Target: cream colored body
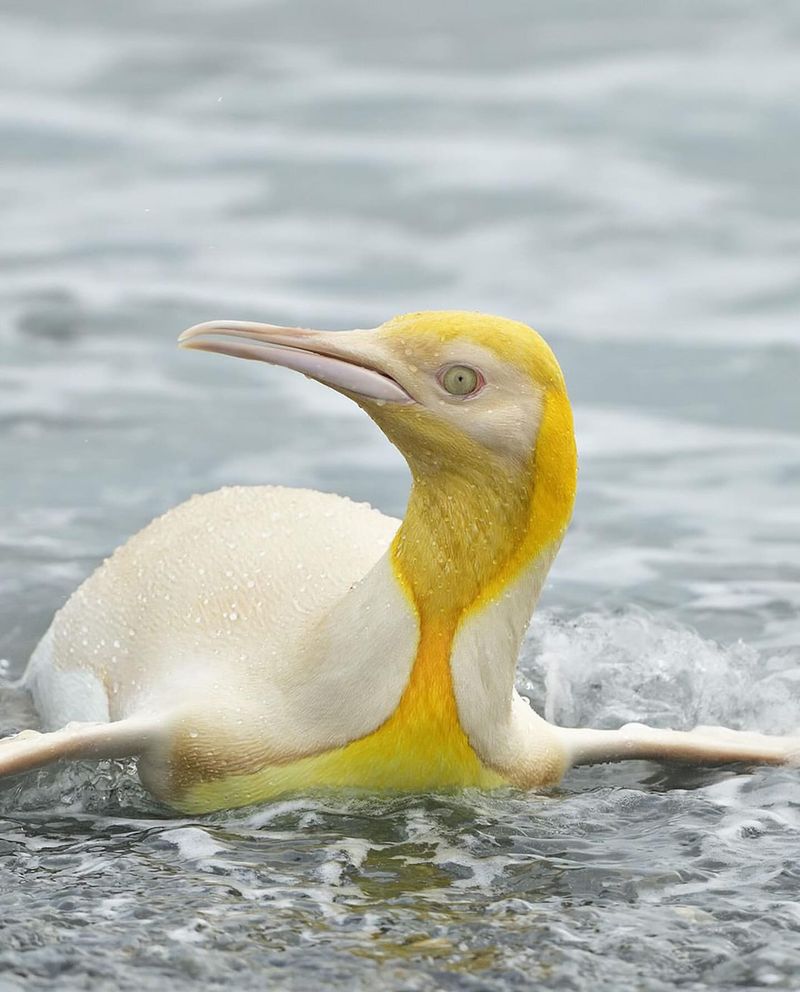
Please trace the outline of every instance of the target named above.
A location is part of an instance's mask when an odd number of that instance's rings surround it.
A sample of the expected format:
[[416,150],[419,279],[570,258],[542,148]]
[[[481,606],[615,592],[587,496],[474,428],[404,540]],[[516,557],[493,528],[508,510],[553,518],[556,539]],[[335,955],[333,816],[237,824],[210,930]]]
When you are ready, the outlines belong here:
[[[374,730],[393,711],[408,678],[416,644],[416,619],[382,560],[399,522],[365,506],[332,494],[275,487],[233,487],[193,498],[154,521],[120,548],[88,578],[58,613],[24,675],[47,730],[72,722],[154,718],[171,746],[176,732],[194,738],[227,737],[231,746],[281,762],[334,747]],[[151,749],[150,759],[160,764],[166,755],[164,744]],[[367,602],[359,585],[368,576]]]
[[[275,487],[235,487],[193,498],[157,519],[121,547],[88,578],[58,613],[23,676],[47,730],[75,722],[136,720],[158,726],[156,739],[140,760],[140,774],[156,794],[169,799],[171,766],[176,745],[215,749],[216,742],[226,742],[214,775],[279,765],[283,782],[292,763],[339,748],[377,730],[395,710],[410,675],[418,641],[418,619],[396,579],[387,552],[400,521],[332,494]],[[506,594],[461,627],[452,654],[454,692],[461,722],[481,762],[506,780],[537,780],[537,770],[556,764],[562,772],[567,762],[552,729],[515,693],[514,682],[518,649],[547,568],[527,570]]]

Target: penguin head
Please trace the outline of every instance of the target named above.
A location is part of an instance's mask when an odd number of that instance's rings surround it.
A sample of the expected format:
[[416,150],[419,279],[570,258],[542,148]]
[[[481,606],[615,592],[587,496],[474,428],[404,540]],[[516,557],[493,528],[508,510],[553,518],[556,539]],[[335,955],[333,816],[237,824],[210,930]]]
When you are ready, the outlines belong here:
[[548,413],[557,412],[555,432],[548,432],[547,445],[562,448],[567,461],[574,458],[571,412],[561,369],[546,341],[528,326],[511,319],[464,311],[430,311],[400,315],[371,330],[319,331],[239,321],[214,321],[194,326],[179,336],[181,346],[263,361],[299,371],[351,398],[368,413],[406,458],[415,477],[454,472],[475,479],[495,473],[522,473],[529,482],[530,466]]

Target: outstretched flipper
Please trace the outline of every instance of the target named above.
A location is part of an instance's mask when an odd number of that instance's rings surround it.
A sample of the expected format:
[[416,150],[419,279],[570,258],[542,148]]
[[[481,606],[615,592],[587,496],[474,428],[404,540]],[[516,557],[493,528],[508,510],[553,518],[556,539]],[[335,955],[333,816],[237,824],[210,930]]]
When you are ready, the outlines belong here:
[[733,730],[720,727],[700,726],[690,731],[679,731],[659,729],[640,724],[628,724],[617,730],[608,730],[556,728],[573,766],[629,760],[648,760],[706,765],[742,763],[777,765],[789,764],[800,765],[800,736],[780,736]]
[[0,740],[0,777],[17,774],[39,768],[62,759],[93,759],[138,757],[157,739],[157,729],[155,724],[134,716],[120,721],[105,723],[74,723],[56,731],[41,733],[30,729]]

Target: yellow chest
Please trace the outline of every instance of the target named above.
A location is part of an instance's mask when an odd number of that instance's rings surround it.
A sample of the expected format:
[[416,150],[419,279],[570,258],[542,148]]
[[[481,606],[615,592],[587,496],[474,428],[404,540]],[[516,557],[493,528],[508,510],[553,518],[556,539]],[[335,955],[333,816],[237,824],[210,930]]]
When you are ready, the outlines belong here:
[[339,748],[286,764],[269,765],[256,771],[193,784],[170,802],[185,812],[199,812],[254,803],[272,798],[284,793],[319,788],[412,791],[421,791],[471,786],[490,789],[507,783],[500,775],[483,765],[472,748],[459,722],[449,666],[450,635],[448,631],[429,626],[421,637],[411,676],[398,706],[388,719],[372,733]]

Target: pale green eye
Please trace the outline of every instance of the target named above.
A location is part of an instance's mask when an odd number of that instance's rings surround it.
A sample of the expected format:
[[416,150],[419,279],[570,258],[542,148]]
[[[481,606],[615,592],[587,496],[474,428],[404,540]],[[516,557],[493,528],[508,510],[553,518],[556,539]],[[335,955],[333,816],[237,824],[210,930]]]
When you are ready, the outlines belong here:
[[440,381],[444,389],[453,396],[466,396],[476,391],[481,383],[478,371],[468,366],[454,365],[446,369],[440,376]]

